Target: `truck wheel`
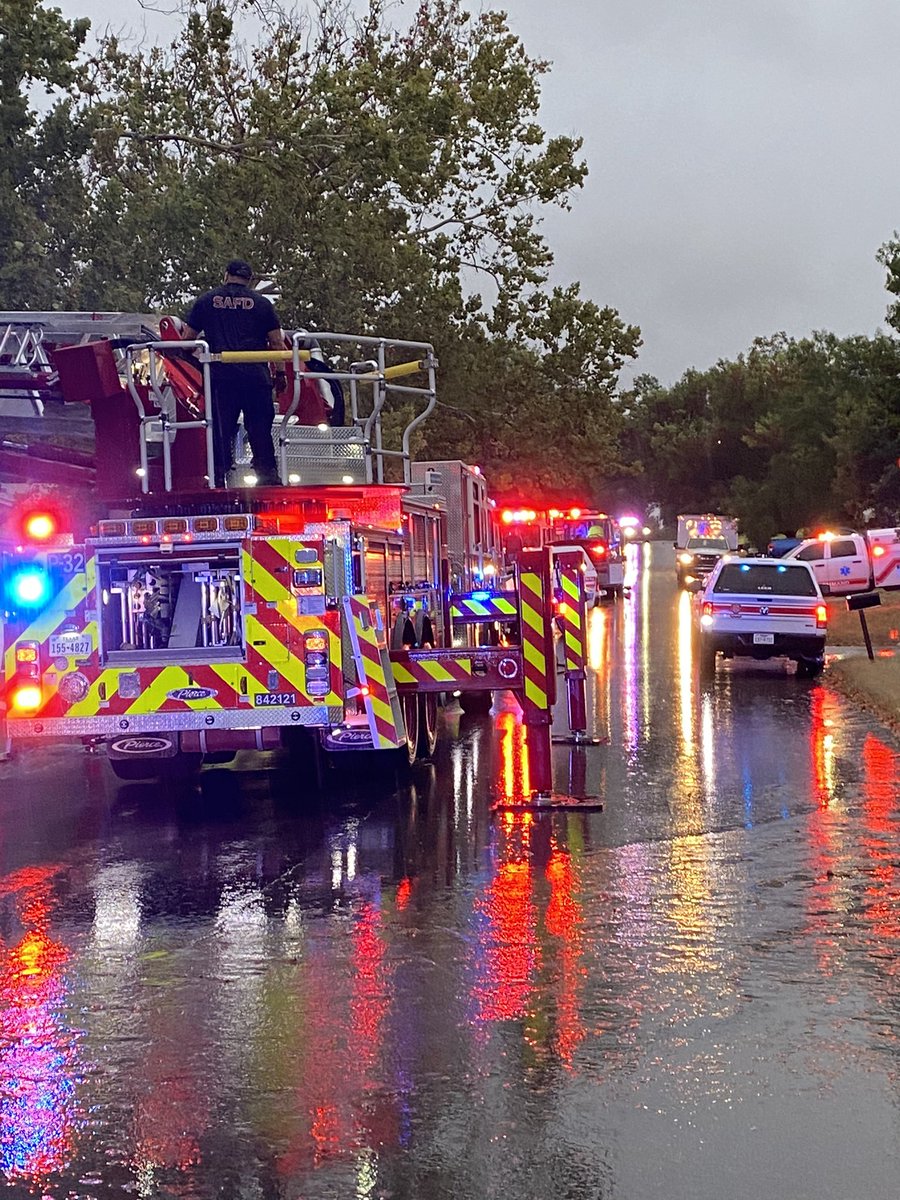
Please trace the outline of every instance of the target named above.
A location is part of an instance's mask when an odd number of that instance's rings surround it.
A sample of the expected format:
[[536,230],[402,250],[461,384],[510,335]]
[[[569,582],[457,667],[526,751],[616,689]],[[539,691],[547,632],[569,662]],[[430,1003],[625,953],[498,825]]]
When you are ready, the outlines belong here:
[[699,670],[701,679],[711,679],[715,676],[716,666],[716,650],[714,646],[708,645],[701,640],[699,651]]
[[419,730],[417,752],[419,757],[425,758],[433,756],[436,747],[438,734],[438,695],[434,693],[425,693],[419,697]]
[[414,694],[406,694],[400,697],[400,702],[406,728],[406,740],[399,750],[400,755],[411,765],[415,762],[418,752],[420,733],[420,697]]

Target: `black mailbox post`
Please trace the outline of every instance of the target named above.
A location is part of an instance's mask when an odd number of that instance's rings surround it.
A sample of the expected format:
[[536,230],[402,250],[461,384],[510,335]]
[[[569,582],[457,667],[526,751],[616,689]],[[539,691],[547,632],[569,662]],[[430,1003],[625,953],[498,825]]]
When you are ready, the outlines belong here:
[[872,607],[881,606],[881,595],[877,592],[868,592],[847,596],[847,606],[849,611],[858,611],[861,627],[869,660],[874,660],[874,655],[864,610]]

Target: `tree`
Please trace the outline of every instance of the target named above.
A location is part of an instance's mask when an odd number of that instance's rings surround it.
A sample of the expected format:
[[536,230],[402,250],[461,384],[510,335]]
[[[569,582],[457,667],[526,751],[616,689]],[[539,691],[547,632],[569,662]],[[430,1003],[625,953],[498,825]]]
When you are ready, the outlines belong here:
[[[67,22],[57,9],[48,8],[39,0],[0,0],[0,237],[0,308],[15,309],[22,307],[46,308],[58,303],[71,272],[74,249],[73,231],[78,229],[84,195],[79,161],[88,144],[86,134],[73,115],[73,97],[80,78],[78,55],[90,24],[86,19]],[[36,89],[49,100],[49,107],[39,114],[31,98]]]
[[[404,26],[390,24],[384,0],[370,0],[358,15],[335,0],[318,0],[307,14],[252,0],[186,0],[171,46],[134,49],[109,36],[79,71],[81,101],[69,114],[73,127],[90,133],[89,149],[81,156],[82,186],[72,191],[78,245],[58,248],[56,276],[69,264],[65,301],[74,308],[180,311],[192,295],[218,281],[223,263],[237,254],[277,280],[286,326],[371,332],[436,344],[440,357],[441,419],[422,428],[419,445],[428,452],[476,457],[512,476],[526,470],[537,479],[568,478],[574,487],[619,470],[613,397],[618,371],[639,344],[639,330],[579,294],[578,286],[548,287],[552,256],[539,227],[543,206],[565,206],[586,175],[578,138],[548,136],[537,120],[545,63],[529,56],[501,13],[465,14],[458,0],[422,0]],[[235,12],[255,9],[261,32],[250,45],[236,33]],[[412,410],[403,406],[393,421],[407,420]]]

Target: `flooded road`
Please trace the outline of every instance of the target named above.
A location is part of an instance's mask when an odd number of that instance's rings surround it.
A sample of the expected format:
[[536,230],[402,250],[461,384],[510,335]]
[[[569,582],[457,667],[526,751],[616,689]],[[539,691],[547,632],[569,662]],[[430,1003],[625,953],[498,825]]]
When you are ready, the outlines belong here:
[[521,726],[514,706],[474,721],[447,709],[439,755],[406,782],[339,784],[321,798],[303,778],[244,757],[245,771],[207,769],[198,788],[180,794],[115,782],[106,763],[71,746],[27,750],[0,770],[0,1168],[9,1195],[441,1200],[641,1200],[888,1197],[897,1193],[900,1162],[900,848],[897,841],[898,743],[829,689],[776,664],[721,665],[714,682],[700,686],[692,659],[688,599],[677,595],[669,547],[634,547],[632,597],[591,614],[591,727],[603,745],[554,749],[558,787],[602,796],[603,812],[490,815],[490,801],[528,783]]

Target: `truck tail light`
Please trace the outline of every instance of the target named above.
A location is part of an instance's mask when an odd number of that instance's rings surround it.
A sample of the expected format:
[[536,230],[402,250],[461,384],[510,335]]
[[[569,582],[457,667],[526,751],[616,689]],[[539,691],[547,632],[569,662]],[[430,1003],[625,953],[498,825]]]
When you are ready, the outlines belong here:
[[16,674],[20,677],[31,679],[38,679],[40,674],[39,663],[39,647],[37,642],[29,641],[24,641],[17,644],[15,651]]
[[330,663],[328,649],[328,634],[326,630],[312,630],[304,634],[303,643],[307,695],[313,696],[325,696],[330,690]]
[[827,627],[827,619],[828,615],[826,605],[822,604],[816,607],[816,627],[823,629]]
[[11,699],[13,709],[19,712],[33,712],[40,708],[42,701],[42,692],[38,683],[22,683],[13,690]]
[[702,616],[712,618],[713,614],[713,606],[711,602],[704,602],[702,606]]

